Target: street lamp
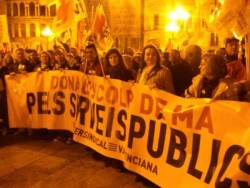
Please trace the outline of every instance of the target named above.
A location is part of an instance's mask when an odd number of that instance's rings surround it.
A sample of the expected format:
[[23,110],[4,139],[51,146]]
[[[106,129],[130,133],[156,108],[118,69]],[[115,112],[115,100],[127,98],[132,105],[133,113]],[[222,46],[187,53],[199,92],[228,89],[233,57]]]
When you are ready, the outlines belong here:
[[179,6],[177,6],[175,11],[172,11],[168,13],[168,16],[170,20],[181,20],[186,21],[188,20],[190,16],[189,12],[186,11],[183,7]]
[[170,41],[172,42],[173,41],[175,37],[174,37],[178,32],[179,36],[180,34],[184,34],[186,31],[186,25],[187,21],[190,17],[190,13],[186,11],[183,7],[179,6],[178,5],[175,10],[168,13],[168,23],[165,27],[165,31],[166,31],[171,34],[171,36]]
[[49,41],[49,37],[53,35],[53,33],[49,27],[45,27],[47,28],[43,28],[45,29],[41,32],[43,36],[45,36],[47,40],[47,51],[48,49]]
[[168,45],[171,49],[172,48],[174,43],[175,38],[174,34],[179,32],[180,28],[176,21],[172,21],[168,23],[165,27],[165,32],[166,30],[169,34],[170,32],[170,35]]

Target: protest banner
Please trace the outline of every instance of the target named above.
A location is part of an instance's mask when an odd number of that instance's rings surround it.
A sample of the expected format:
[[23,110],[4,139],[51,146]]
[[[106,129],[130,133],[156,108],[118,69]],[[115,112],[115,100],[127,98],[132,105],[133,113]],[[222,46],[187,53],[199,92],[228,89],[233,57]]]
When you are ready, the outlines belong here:
[[158,90],[151,90],[146,86],[124,82],[117,80],[93,76],[88,76],[78,71],[47,71],[6,77],[8,101],[8,107],[10,126],[16,128],[20,127],[58,129],[71,130],[74,134],[74,140],[87,146],[108,157],[121,160],[126,168],[143,176],[161,187],[178,188],[190,187],[195,188],[244,188],[249,187],[250,173],[250,115],[250,107],[248,103],[229,101],[213,101],[209,99],[186,99]]

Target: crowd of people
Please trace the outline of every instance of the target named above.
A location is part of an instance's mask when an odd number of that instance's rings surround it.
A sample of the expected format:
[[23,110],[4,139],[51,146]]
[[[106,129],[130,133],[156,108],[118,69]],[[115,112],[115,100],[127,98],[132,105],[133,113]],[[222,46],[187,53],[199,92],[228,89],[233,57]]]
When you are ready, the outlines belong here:
[[0,52],[0,124],[2,127],[2,133],[6,134],[8,124],[6,88],[5,84],[4,75],[10,75],[21,74],[36,71],[67,70],[71,70],[80,71],[86,74],[107,77],[124,81],[133,82],[149,86],[150,89],[159,89],[177,95],[181,97],[208,98],[224,100],[250,101],[249,93],[250,89],[250,85],[246,78],[246,69],[244,53],[239,54],[239,49],[244,52],[243,44],[237,38],[228,38],[225,42],[225,46],[214,52],[205,53],[198,45],[190,45],[183,52],[176,49],[164,52],[151,44],[146,45],[141,52],[128,48],[122,52],[116,48],[112,48],[100,56],[96,48],[95,44],[91,42],[87,43],[84,49],[79,50],[75,48],[56,46],[51,50],[39,52],[33,49],[29,49],[17,48],[14,53],[1,51]]

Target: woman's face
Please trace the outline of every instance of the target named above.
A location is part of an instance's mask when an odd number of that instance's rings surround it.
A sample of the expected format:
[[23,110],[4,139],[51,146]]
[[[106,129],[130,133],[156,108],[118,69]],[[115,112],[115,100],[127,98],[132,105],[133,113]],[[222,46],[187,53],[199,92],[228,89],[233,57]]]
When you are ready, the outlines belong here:
[[151,48],[147,48],[145,51],[144,60],[145,61],[147,66],[151,66],[156,64],[157,60],[157,51],[156,53],[155,49]]
[[200,69],[200,73],[201,75],[209,80],[211,80],[215,78],[215,76],[212,70],[212,68],[209,62],[207,61],[209,60],[204,59],[203,58],[199,67]]
[[117,53],[113,53],[109,55],[108,60],[110,65],[112,66],[116,66],[119,62],[119,58]]
[[47,54],[43,53],[44,54],[41,54],[40,58],[41,64],[46,64],[49,60],[49,58]]
[[69,54],[67,56],[66,54],[66,59],[69,65],[72,66],[77,63],[76,62],[76,61],[73,55]]
[[64,58],[64,55],[60,53],[56,54],[55,55],[55,60],[59,63],[63,62]]

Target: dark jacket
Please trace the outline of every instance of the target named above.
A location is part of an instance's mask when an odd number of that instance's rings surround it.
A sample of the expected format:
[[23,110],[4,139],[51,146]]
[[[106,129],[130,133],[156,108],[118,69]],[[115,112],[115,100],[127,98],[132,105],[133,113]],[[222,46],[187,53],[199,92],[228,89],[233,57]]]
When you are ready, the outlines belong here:
[[129,70],[122,66],[120,66],[119,64],[115,66],[110,66],[106,68],[105,74],[110,76],[110,78],[117,79],[124,81],[133,80],[133,76],[132,71]]
[[184,92],[192,83],[193,73],[191,65],[184,61],[180,61],[182,62],[175,64],[171,66],[170,65],[170,70],[172,74],[174,87],[175,89],[176,94],[180,96],[184,96]]

